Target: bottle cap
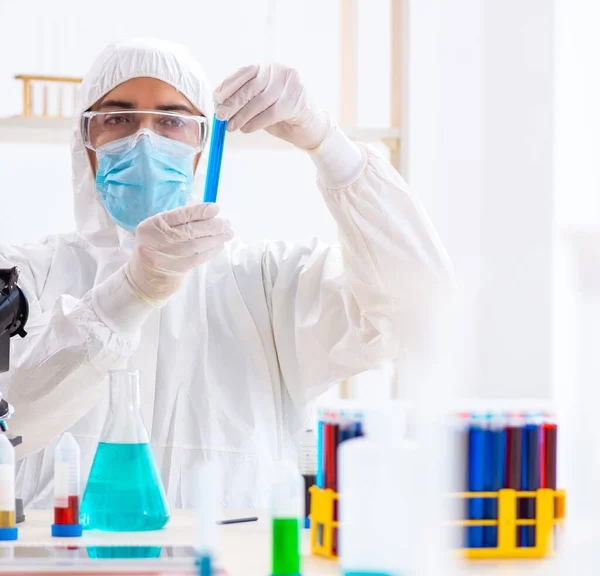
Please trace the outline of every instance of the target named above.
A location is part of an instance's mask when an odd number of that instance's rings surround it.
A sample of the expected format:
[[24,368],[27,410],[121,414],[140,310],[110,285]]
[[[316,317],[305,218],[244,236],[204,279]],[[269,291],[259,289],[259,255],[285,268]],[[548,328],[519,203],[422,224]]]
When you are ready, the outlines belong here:
[[61,436],[55,450],[55,455],[57,459],[70,462],[79,459],[80,451],[79,445],[71,433],[67,432]]
[[81,537],[82,535],[83,529],[81,524],[52,524],[51,533],[53,537]]
[[18,528],[14,527],[9,527],[7,528],[0,528],[0,541],[14,541],[18,539]]
[[68,500],[69,496],[79,496],[80,492],[80,448],[72,434],[67,432],[63,434],[55,449],[54,486],[55,505],[65,507]]

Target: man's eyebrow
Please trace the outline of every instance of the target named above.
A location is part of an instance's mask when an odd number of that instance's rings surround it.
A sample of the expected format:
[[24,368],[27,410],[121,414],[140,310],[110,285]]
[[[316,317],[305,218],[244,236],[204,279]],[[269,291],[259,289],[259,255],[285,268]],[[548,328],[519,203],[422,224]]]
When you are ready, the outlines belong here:
[[179,112],[185,112],[193,116],[196,113],[190,107],[182,104],[173,104],[171,105],[162,105],[156,106],[156,110],[164,111]]
[[106,108],[112,108],[131,109],[131,110],[135,109],[133,102],[124,100],[104,100],[98,107],[99,110]]
[[[120,100],[110,99],[104,101],[98,106],[98,110],[109,108],[116,108],[130,110],[135,110],[136,108],[133,102],[125,100]],[[166,104],[156,106],[154,110],[160,111],[183,112],[191,115],[195,115],[195,111],[189,106],[182,104]]]

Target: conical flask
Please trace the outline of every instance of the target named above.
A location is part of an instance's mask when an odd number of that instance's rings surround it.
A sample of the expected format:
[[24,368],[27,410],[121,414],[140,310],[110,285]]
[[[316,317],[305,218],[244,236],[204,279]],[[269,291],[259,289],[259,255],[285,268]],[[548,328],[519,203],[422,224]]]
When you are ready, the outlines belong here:
[[81,523],[85,529],[108,531],[144,531],[162,529],[169,519],[169,510],[164,491],[141,415],[139,389],[139,373],[135,371],[110,371],[110,404],[81,505]]

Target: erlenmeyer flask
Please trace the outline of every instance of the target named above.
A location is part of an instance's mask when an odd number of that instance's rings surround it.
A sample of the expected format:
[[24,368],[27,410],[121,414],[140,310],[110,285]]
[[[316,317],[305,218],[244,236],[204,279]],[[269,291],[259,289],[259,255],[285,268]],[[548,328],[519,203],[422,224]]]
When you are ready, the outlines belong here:
[[109,531],[144,531],[162,529],[170,518],[165,494],[143,423],[139,403],[139,375],[137,371],[110,371],[110,404],[81,505],[81,523],[85,529]]

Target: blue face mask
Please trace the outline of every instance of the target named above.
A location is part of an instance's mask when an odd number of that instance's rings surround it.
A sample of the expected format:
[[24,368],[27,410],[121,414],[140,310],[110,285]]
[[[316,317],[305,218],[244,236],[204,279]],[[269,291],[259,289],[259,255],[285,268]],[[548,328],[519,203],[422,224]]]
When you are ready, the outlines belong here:
[[126,230],[133,232],[139,223],[157,213],[186,205],[192,189],[195,149],[182,143],[158,135],[144,128],[131,137],[121,139],[102,146],[96,152],[98,167],[96,177],[96,188],[107,211],[118,225]]

